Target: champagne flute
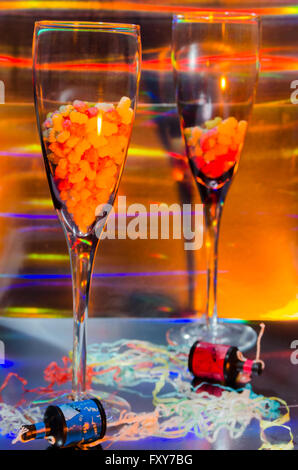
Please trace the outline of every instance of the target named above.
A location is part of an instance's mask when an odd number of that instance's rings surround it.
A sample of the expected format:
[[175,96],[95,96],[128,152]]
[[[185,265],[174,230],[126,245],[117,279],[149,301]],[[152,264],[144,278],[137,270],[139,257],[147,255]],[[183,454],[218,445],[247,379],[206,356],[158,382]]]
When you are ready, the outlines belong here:
[[172,59],[176,89],[176,98],[182,133],[190,166],[204,206],[205,245],[207,257],[207,301],[206,312],[207,324],[192,324],[180,329],[173,329],[167,334],[172,343],[190,345],[198,339],[214,343],[229,344],[236,346],[243,350],[252,347],[256,340],[256,333],[250,326],[236,323],[226,324],[218,321],[217,308],[217,268],[219,227],[225,199],[233,178],[237,170],[249,119],[252,109],[258,74],[259,61],[258,57],[259,43],[259,19],[255,14],[211,11],[199,11],[173,16]]
[[[86,397],[86,326],[91,278],[96,251],[107,217],[115,198],[126,159],[134,117],[140,74],[141,43],[140,38],[140,27],[136,25],[93,22],[40,21],[35,24],[33,47],[33,75],[36,115],[47,177],[53,202],[67,241],[71,264],[74,320],[72,366],[72,389],[71,398],[76,400]],[[117,405],[115,395],[110,401],[104,393],[92,391],[91,395],[107,401],[104,406]],[[118,405],[129,406],[126,402],[119,398]]]

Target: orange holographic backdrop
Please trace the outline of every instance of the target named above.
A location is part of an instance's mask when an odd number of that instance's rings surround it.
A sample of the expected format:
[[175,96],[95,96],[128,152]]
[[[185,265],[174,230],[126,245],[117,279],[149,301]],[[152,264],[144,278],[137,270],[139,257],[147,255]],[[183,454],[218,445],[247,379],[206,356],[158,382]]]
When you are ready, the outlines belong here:
[[[64,10],[68,9],[77,10],[86,10],[91,9],[105,11],[113,10],[151,12],[157,12],[157,8],[160,13],[186,12],[188,11],[203,10],[198,6],[198,2],[189,0],[185,2],[181,6],[181,1],[163,2],[141,2],[111,1],[107,2],[103,1],[63,1],[2,1],[0,9],[4,10],[27,9],[47,9]],[[236,12],[239,11],[249,11],[251,8],[256,14],[279,15],[286,15],[297,14],[298,7],[293,5],[286,6],[256,7],[250,7],[249,1],[245,7],[240,9],[232,7],[234,2],[219,2],[223,5],[217,4],[216,10],[220,10],[231,9]],[[208,1],[204,3],[203,9],[208,9],[208,4],[210,5],[210,9],[214,9],[214,3]],[[228,4],[232,3],[231,8]]]

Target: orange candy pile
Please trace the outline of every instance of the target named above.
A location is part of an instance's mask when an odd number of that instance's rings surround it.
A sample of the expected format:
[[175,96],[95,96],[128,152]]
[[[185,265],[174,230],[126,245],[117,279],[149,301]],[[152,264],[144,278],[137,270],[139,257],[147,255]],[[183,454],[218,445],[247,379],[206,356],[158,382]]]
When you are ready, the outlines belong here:
[[81,232],[86,233],[89,226],[96,220],[96,208],[102,204],[107,203],[116,185],[120,170],[125,158],[131,131],[134,112],[131,107],[131,100],[127,97],[122,97],[117,106],[106,103],[98,103],[93,106],[83,101],[75,100],[72,105],[66,105],[49,114],[43,124],[43,136],[47,151],[47,155],[55,182],[60,194],[61,199],[66,205],[68,211]]
[[214,119],[204,123],[204,128],[197,126],[184,129],[184,134],[191,158],[193,158],[197,168],[210,178],[217,178],[226,172],[235,165],[239,158],[247,128],[247,122],[243,120],[239,121],[233,117],[222,120],[219,116]]

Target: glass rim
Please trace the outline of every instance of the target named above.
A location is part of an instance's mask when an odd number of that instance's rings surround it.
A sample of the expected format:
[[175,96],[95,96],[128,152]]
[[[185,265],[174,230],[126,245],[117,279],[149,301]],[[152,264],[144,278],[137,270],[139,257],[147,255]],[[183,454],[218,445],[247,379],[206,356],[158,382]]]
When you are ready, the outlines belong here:
[[42,28],[57,29],[64,28],[62,29],[87,30],[113,30],[121,32],[133,32],[140,33],[140,25],[127,23],[121,23],[99,22],[76,21],[40,20],[35,22],[35,27]]
[[211,22],[209,23],[222,21],[223,22],[227,22],[252,23],[260,21],[260,16],[253,12],[239,11],[217,10],[195,10],[190,12],[180,13],[174,14],[173,21],[178,23],[181,22]]

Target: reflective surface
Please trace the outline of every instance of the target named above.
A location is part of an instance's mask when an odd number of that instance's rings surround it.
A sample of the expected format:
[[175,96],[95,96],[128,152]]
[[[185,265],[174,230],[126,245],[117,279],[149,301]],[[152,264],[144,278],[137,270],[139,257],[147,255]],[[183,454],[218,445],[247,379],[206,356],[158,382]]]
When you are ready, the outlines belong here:
[[[63,355],[67,354],[71,348],[71,319],[41,320],[2,319],[0,323],[0,338],[5,344],[7,368],[0,367],[0,387],[8,372],[16,372],[27,379],[29,388],[46,384],[43,380],[43,370],[52,361],[60,361]],[[292,341],[298,338],[298,326],[296,322],[287,323],[272,323],[268,322],[262,343],[261,356],[266,364],[263,375],[253,380],[253,389],[255,393],[264,395],[268,397],[276,396],[286,401],[290,411],[290,426],[294,439],[294,445],[297,449],[298,428],[297,375],[297,365],[291,364],[291,355],[293,351],[290,346]],[[226,432],[221,432],[216,440],[212,445],[203,439],[196,438],[191,434],[181,439],[165,439],[149,438],[134,442],[117,442],[112,445],[111,450],[120,449],[183,449],[187,450],[198,449],[258,449],[261,445],[259,424],[253,419],[245,432],[239,439],[232,440]],[[108,319],[90,319],[88,337],[88,343],[113,342],[123,338],[145,340],[161,345],[165,344],[165,334],[173,322],[156,320]],[[134,412],[152,411],[151,385],[149,383],[140,390],[148,397],[144,398],[136,393],[123,393],[123,397],[129,401]],[[0,436],[0,449],[45,449],[49,445],[44,441],[38,441],[12,446],[10,438]],[[10,394],[9,399],[13,402],[14,398],[20,395],[20,383],[12,380],[9,386]],[[288,433],[279,428],[274,435],[274,443],[288,442]],[[8,399],[3,391],[3,400]],[[253,350],[248,356],[254,357]],[[106,442],[102,446],[106,448]]]

